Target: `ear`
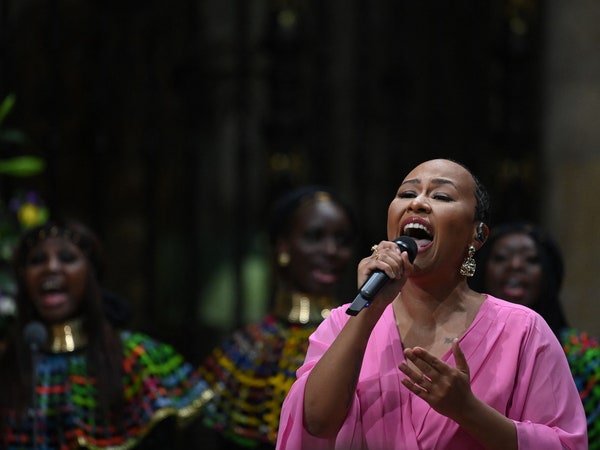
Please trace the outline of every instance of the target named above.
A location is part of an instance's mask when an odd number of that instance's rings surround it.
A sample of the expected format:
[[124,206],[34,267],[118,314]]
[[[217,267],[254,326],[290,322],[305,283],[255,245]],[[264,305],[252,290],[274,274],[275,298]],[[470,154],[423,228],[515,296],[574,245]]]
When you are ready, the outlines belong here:
[[475,234],[475,239],[479,244],[477,247],[477,251],[485,243],[489,235],[489,227],[483,222],[479,222],[476,227]]

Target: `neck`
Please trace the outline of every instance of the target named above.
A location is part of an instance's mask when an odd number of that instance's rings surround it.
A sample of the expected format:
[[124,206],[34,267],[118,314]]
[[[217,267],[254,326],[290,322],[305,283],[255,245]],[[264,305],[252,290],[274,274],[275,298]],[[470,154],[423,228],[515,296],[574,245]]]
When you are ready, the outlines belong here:
[[49,325],[50,337],[50,342],[49,351],[52,353],[64,353],[76,351],[86,346],[88,342],[87,336],[83,330],[81,318],[76,318],[60,323]]
[[485,295],[472,291],[465,282],[444,288],[425,289],[418,285],[406,283],[401,294],[394,300],[394,310],[398,317],[410,317],[411,321],[423,324],[441,324],[453,319],[458,314],[470,314],[477,311],[485,299]]
[[297,291],[290,292],[286,291],[278,291],[276,295],[274,314],[277,318],[295,324],[317,324],[323,321],[329,314],[332,308],[338,306],[334,298],[330,296],[305,294]]

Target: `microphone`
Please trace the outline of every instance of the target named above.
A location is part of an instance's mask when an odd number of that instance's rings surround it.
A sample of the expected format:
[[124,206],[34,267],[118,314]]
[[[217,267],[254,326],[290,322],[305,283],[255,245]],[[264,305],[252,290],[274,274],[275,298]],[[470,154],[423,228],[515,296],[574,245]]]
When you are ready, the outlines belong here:
[[[358,295],[346,311],[348,315],[356,316],[364,307],[368,307],[370,303],[379,291],[390,278],[382,270],[375,270],[369,277],[360,289]],[[392,241],[397,244],[402,252],[406,251],[410,262],[413,262],[418,252],[418,247],[414,239],[407,236],[401,236]]]
[[23,334],[25,342],[27,343],[30,349],[33,353],[37,352],[47,340],[47,332],[45,326],[41,323],[36,321],[32,321],[27,324],[24,328]]
[[47,339],[47,331],[45,327],[41,322],[33,321],[27,324],[23,331],[24,340],[28,345],[31,351],[32,359],[32,404],[29,413],[32,420],[33,428],[33,448],[38,448],[38,434],[37,399],[36,390],[37,378],[36,374],[40,348],[44,345]]

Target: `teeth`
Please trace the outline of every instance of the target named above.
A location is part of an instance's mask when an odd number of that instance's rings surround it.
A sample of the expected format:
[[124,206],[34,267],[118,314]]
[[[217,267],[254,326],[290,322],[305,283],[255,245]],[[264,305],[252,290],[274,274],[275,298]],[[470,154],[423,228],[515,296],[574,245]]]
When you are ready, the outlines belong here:
[[405,224],[404,231],[405,232],[410,229],[418,229],[422,230],[427,233],[428,236],[431,236],[431,234],[427,228],[423,225],[419,223],[414,222],[406,225]]
[[58,289],[60,286],[60,281],[56,279],[48,279],[43,281],[42,285],[42,289],[47,290]]
[[507,284],[507,286],[515,288],[518,287],[522,286],[521,285],[520,281],[517,279],[509,279],[506,284]]

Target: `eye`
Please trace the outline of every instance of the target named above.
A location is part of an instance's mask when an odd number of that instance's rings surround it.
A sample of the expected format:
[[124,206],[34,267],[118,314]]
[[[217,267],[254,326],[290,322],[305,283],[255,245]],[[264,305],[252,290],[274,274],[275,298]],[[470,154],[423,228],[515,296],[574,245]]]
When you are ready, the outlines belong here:
[[431,197],[434,198],[436,200],[438,200],[446,202],[451,202],[455,200],[450,196],[448,194],[442,193],[436,193]]
[[336,233],[334,237],[336,242],[338,246],[350,246],[352,242],[352,236],[348,233]]
[[47,255],[43,252],[35,252],[30,254],[27,260],[27,265],[33,266],[41,264],[47,259]]
[[397,195],[398,198],[414,198],[416,197],[416,193],[412,191],[401,191],[403,192],[399,192]]
[[304,234],[304,238],[307,242],[314,243],[318,242],[322,240],[324,235],[323,231],[320,229],[308,229]]
[[70,250],[62,250],[59,254],[59,258],[61,262],[66,263],[71,263],[76,261],[80,258],[77,254]]
[[508,256],[500,253],[496,253],[491,255],[490,260],[492,262],[498,264],[506,263],[508,260]]

